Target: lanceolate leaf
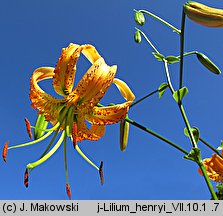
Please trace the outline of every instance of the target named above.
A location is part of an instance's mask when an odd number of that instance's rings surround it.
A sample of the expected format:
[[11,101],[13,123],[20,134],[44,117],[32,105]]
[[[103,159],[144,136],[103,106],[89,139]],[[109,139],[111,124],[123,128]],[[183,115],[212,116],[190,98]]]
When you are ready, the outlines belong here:
[[165,58],[164,55],[163,55],[160,53],[152,52],[154,53],[152,53],[157,60],[161,61]]
[[159,94],[159,97],[160,99],[166,90],[168,86],[168,84],[167,83],[163,83],[159,86],[158,90]]
[[175,63],[180,61],[180,58],[175,56],[168,56],[164,59],[166,59],[168,63],[169,64]]
[[185,87],[182,88],[178,90],[173,93],[173,97],[179,105],[180,102],[181,104],[181,102],[184,97],[188,92],[188,89]]

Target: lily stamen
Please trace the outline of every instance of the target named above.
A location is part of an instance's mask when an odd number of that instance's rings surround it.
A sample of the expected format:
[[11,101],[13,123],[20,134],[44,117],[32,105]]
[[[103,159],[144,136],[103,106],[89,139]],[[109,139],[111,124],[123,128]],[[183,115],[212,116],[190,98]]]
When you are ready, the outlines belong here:
[[55,153],[58,148],[59,148],[63,141],[65,137],[65,132],[63,131],[59,139],[55,145],[48,153],[38,160],[32,163],[29,163],[27,166],[27,168],[32,170],[33,169],[37,166],[38,166],[44,162]]
[[77,143],[75,146],[75,150],[77,150],[77,151],[83,159],[85,159],[88,163],[94,167],[99,171],[99,167],[92,162],[81,150],[78,145]]

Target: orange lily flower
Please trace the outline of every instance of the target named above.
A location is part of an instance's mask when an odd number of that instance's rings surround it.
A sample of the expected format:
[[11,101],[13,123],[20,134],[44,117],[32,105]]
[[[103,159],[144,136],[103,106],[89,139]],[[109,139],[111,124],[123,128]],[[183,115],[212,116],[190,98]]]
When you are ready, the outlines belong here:
[[[27,170],[31,171],[37,166],[44,162],[55,153],[64,141],[66,180],[66,187],[68,196],[70,197],[70,188],[68,178],[66,152],[66,143],[67,137],[73,141],[74,147],[82,157],[99,171],[103,183],[102,162],[100,168],[87,158],[76,143],[85,140],[97,140],[103,136],[105,132],[105,125],[116,123],[124,119],[128,111],[129,107],[134,99],[134,95],[126,83],[114,77],[118,66],[108,66],[93,45],[79,45],[71,43],[68,47],[64,48],[55,68],[51,67],[41,67],[36,69],[30,79],[30,98],[32,102],[32,107],[39,110],[39,115],[45,116],[45,120],[52,123],[53,127],[46,129],[32,127],[36,130],[42,130],[43,134],[33,141],[15,146],[8,147],[10,149],[22,147],[34,144],[39,142],[46,138],[54,132],[55,133],[49,145],[40,158],[36,161],[27,165]],[[122,95],[126,100],[124,103],[106,107],[98,104],[112,83],[116,85]],[[74,81],[77,67],[77,62],[82,52],[92,65],[73,90]],[[58,99],[46,93],[38,84],[41,81],[47,79],[53,79],[53,87],[56,92],[63,97]],[[61,131],[61,135],[56,144],[51,148],[57,136]],[[91,128],[87,128],[86,121],[91,124]],[[28,180],[28,171],[26,171],[26,177]],[[6,160],[6,156],[4,153],[4,160]]]
[[[216,182],[223,183],[223,158],[216,154],[214,154],[210,157],[212,158],[207,158],[203,160],[203,162],[205,166],[208,176],[210,179]],[[199,168],[199,172],[202,176],[202,173],[200,169]]]

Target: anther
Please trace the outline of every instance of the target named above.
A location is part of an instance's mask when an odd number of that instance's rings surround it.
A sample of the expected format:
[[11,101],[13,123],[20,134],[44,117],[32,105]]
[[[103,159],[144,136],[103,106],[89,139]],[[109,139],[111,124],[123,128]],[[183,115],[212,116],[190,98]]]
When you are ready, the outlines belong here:
[[67,182],[66,184],[66,191],[69,198],[70,200],[71,198],[71,193],[70,186]]
[[7,141],[4,146],[3,149],[2,156],[4,161],[7,162],[6,158],[7,158],[8,147],[9,141]]
[[104,180],[103,169],[103,162],[102,160],[99,168],[99,172],[101,183],[102,186],[104,184]]
[[27,189],[28,186],[29,176],[28,169],[26,168],[24,176],[24,184]]
[[27,118],[23,119],[25,120],[26,127],[28,135],[29,135],[30,139],[32,139],[31,125],[28,119]]

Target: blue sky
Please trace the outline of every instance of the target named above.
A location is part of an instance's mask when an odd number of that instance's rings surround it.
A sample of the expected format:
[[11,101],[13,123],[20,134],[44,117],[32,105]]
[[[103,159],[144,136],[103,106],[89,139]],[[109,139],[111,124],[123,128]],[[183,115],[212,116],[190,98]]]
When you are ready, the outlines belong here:
[[[25,129],[24,116],[34,124],[37,112],[31,108],[29,97],[29,79],[35,69],[41,66],[55,66],[62,48],[67,46],[70,42],[81,44],[89,43],[94,45],[109,65],[118,64],[117,77],[126,81],[132,89],[137,99],[156,89],[165,79],[162,63],[156,61],[151,54],[152,50],[144,41],[140,44],[136,44],[133,39],[135,23],[133,18],[134,14],[133,9],[145,9],[158,15],[180,28],[182,5],[186,2],[181,0],[173,0],[169,1],[157,0],[152,2],[145,0],[115,0],[111,1],[95,0],[33,1],[22,0],[13,2],[3,1],[0,8],[1,48],[0,58],[1,64],[1,106],[0,141],[3,145],[9,139],[11,145],[21,143],[29,140]],[[203,199],[209,199],[210,195],[203,179],[197,172],[197,165],[189,161],[182,159],[182,154],[165,143],[131,125],[128,147],[123,154],[119,148],[119,124],[107,126],[105,136],[96,142],[83,141],[80,146],[87,155],[97,164],[104,160],[105,185],[101,187],[97,170],[88,165],[73,149],[73,145],[69,143],[68,159],[69,173],[73,199]],[[25,188],[23,184],[23,176],[26,164],[36,160],[49,142],[45,141],[37,145],[10,151],[7,164],[0,162],[1,177],[0,192],[0,199],[67,199],[65,188],[65,177],[62,147],[48,161],[37,168],[31,173],[30,178],[29,189]],[[194,56],[190,56],[185,59],[185,68],[184,85],[188,87],[189,93],[185,100],[185,106],[191,125],[199,127],[202,138],[217,147],[223,138],[222,129],[222,75],[218,76],[212,74],[201,65]],[[178,109],[168,90],[160,100],[156,95],[131,109],[129,113],[130,118],[157,132],[185,148],[189,151],[190,147],[189,140],[183,134],[184,125]],[[186,20],[185,51],[197,50],[206,54],[222,69],[222,61],[223,45],[221,40],[223,35],[222,29],[212,29],[203,27]],[[146,16],[146,24],[141,28],[164,55],[179,55],[179,36],[167,27],[153,19]],[[117,103],[123,100],[113,85],[103,100],[104,104],[112,102]],[[173,84],[177,89],[179,64],[170,65]],[[78,64],[78,79],[82,76],[89,64],[83,57]],[[209,157],[213,153],[201,145],[204,157]],[[210,3],[216,7],[223,7],[219,1],[214,0]],[[48,91],[52,91],[51,80],[45,84]],[[205,4],[209,4],[209,0],[201,0]]]

